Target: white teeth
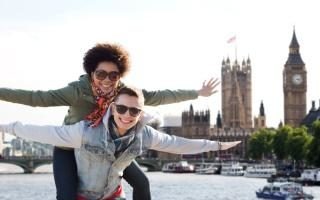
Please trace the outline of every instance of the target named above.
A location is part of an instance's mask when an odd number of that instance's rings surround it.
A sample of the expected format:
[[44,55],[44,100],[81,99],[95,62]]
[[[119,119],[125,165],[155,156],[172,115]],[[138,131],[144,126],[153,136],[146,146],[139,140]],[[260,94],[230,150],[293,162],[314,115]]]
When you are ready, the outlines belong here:
[[120,119],[123,123],[130,123],[132,121],[128,120]]

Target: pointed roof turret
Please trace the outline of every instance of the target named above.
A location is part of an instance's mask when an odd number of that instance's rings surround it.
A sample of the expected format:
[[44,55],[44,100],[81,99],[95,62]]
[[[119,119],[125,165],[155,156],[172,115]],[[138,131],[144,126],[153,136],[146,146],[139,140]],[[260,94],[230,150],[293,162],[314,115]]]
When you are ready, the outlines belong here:
[[300,47],[296,37],[295,30],[294,28],[293,33],[293,34],[291,42],[289,48],[299,48]]
[[304,65],[304,63],[301,57],[299,50],[299,44],[296,37],[295,29],[294,28],[292,39],[289,48],[289,55],[288,59],[286,63],[286,65]]
[[244,59],[243,58],[242,65],[243,66],[247,65],[246,64]]
[[312,101],[312,106],[310,110],[311,111],[316,111],[315,102],[316,101]]
[[190,114],[192,114],[193,116],[194,112],[193,105],[191,103],[190,106],[189,110]]
[[217,128],[222,128],[222,120],[221,115],[219,110],[218,113],[216,120],[216,124]]
[[259,115],[261,116],[265,116],[265,113],[263,101],[261,101],[260,107],[260,111]]
[[249,55],[247,59],[247,64],[250,65],[251,63],[251,59],[250,61]]

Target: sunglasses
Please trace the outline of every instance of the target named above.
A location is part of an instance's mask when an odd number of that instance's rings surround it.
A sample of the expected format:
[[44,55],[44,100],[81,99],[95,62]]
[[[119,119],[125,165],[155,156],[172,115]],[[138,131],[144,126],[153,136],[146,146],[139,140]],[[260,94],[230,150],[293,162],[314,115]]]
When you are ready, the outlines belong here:
[[108,77],[109,80],[112,81],[116,81],[120,79],[120,73],[116,71],[107,72],[103,70],[96,70],[94,73],[96,78],[101,81],[105,80]]
[[142,110],[138,108],[132,107],[128,107],[124,105],[119,105],[115,104],[116,109],[117,113],[122,114],[122,115],[126,113],[129,109],[129,112],[130,116],[135,117],[137,117],[140,113]]

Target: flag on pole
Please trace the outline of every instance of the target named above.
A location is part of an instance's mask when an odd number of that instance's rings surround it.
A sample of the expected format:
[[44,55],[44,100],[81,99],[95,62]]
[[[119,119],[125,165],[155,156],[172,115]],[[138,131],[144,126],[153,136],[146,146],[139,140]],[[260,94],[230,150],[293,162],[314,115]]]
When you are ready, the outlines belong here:
[[236,36],[234,36],[230,38],[227,40],[227,43],[231,43],[235,41],[236,40]]

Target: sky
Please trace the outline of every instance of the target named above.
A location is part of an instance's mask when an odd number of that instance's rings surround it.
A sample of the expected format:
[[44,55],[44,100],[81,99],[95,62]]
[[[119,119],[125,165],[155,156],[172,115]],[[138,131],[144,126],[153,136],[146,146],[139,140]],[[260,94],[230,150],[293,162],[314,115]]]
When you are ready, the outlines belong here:
[[[307,69],[307,112],[311,107],[311,101],[315,100],[318,108],[320,96],[318,87],[320,83],[320,61],[319,57],[320,33],[319,23],[320,15],[316,1],[280,0],[259,1],[251,0],[226,0],[222,1],[206,0],[131,0],[71,0],[67,1],[61,0],[50,1],[44,0],[0,0],[0,87],[36,90],[58,89],[77,79],[83,73],[82,60],[86,51],[97,43],[106,42],[119,43],[130,52],[132,68],[129,74],[122,80],[126,83],[149,90],[168,89],[200,89],[202,82],[212,77],[221,79],[221,62],[228,57],[233,61],[236,57],[240,62],[250,57],[252,66],[252,116],[258,116],[260,103],[263,100],[268,126],[276,127],[283,118],[283,99],[282,72],[289,53],[289,46],[295,28],[297,38],[300,45],[300,52]],[[18,120],[27,123],[60,125],[67,111],[67,107],[43,108],[36,108],[0,101],[0,124]],[[151,109],[165,116],[178,116],[192,104],[195,110],[211,109],[211,124],[215,124],[216,115],[221,108],[221,93],[219,85],[219,92],[210,97],[165,106],[161,106]],[[236,41],[228,45],[227,40],[236,35]]]

